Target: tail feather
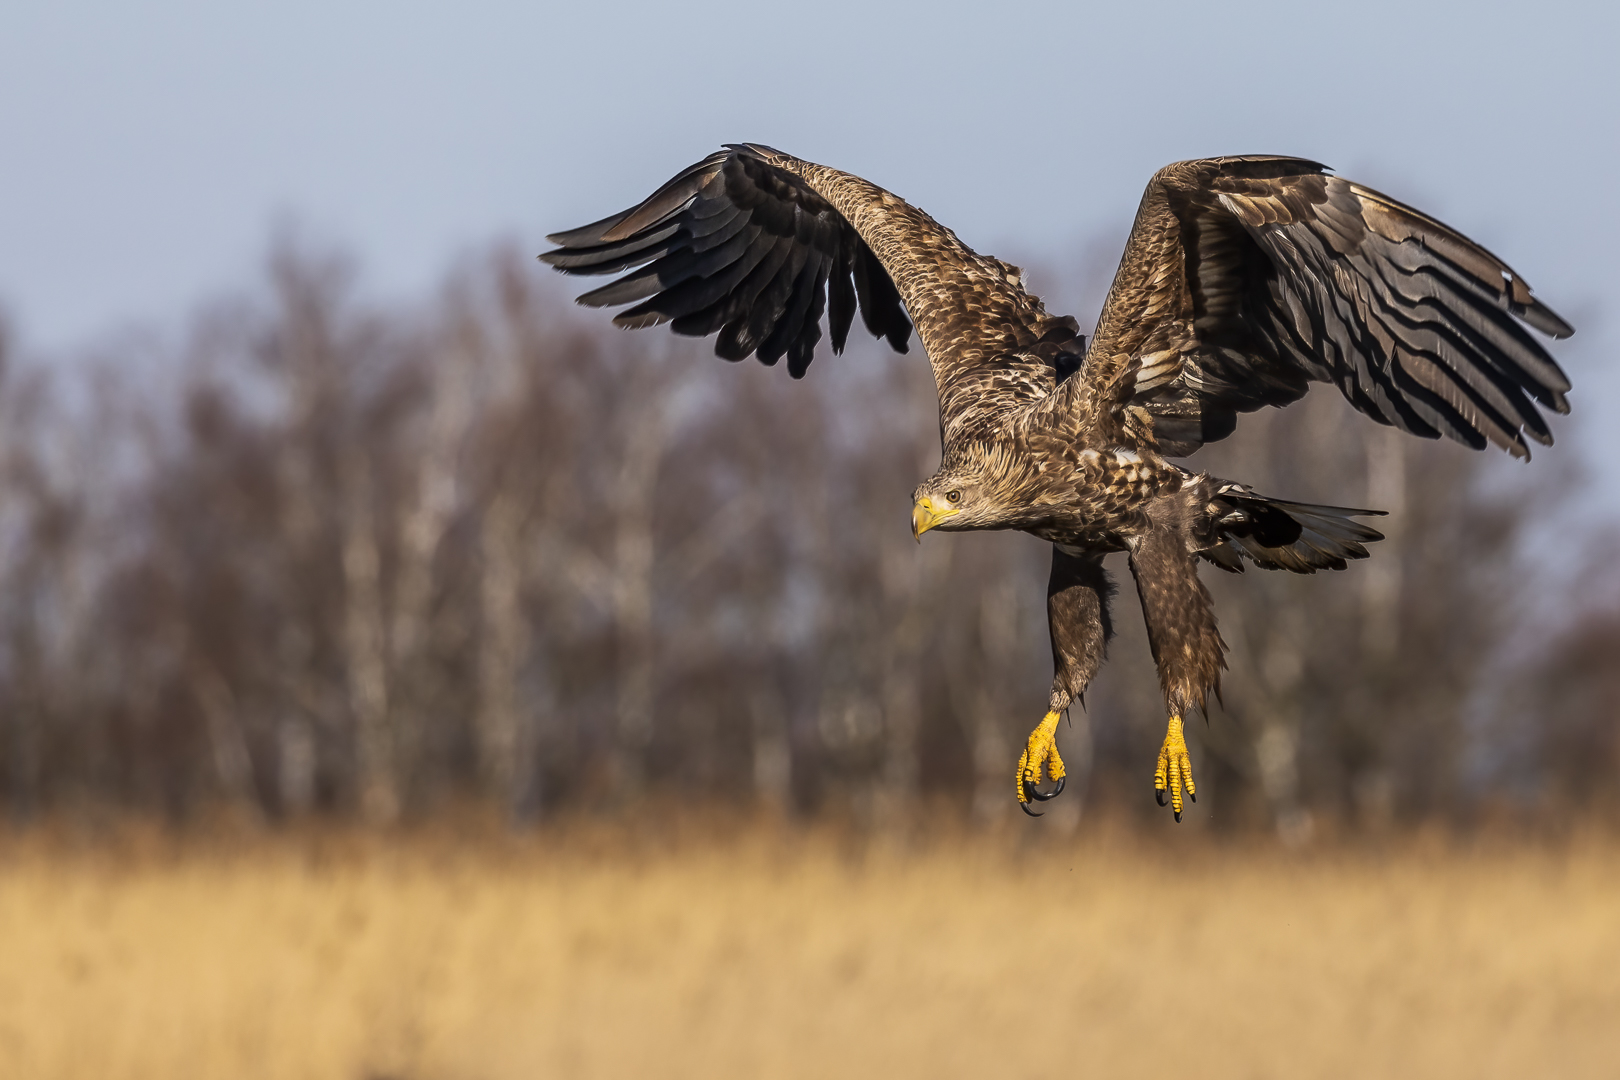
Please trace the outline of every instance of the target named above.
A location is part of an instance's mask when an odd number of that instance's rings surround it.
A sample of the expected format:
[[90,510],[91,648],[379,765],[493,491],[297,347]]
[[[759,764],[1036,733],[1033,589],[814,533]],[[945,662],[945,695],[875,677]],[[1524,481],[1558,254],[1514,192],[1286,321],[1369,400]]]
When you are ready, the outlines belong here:
[[1383,511],[1290,502],[1261,496],[1241,485],[1227,483],[1218,488],[1213,500],[1218,511],[1215,526],[1221,542],[1198,554],[1229,572],[1242,572],[1244,557],[1265,569],[1282,569],[1307,575],[1323,569],[1345,570],[1348,561],[1368,557],[1367,544],[1385,538],[1376,530],[1351,518],[1363,516],[1383,516]]

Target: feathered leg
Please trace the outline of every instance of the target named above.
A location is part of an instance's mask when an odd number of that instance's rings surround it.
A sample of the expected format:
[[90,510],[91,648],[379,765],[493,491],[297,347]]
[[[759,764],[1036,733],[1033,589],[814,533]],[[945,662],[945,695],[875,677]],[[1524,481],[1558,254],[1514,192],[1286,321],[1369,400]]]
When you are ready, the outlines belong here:
[[1208,691],[1218,694],[1225,646],[1218,632],[1210,596],[1198,578],[1195,558],[1177,521],[1154,516],[1153,528],[1132,543],[1129,563],[1137,584],[1150,643],[1169,713],[1167,733],[1159,754],[1155,777],[1156,799],[1164,806],[1166,789],[1177,822],[1183,812],[1182,785],[1196,802],[1196,792],[1182,722],[1194,707],[1204,711]]
[[[1029,808],[1030,799],[1043,801],[1057,795],[1063,788],[1065,768],[1056,746],[1056,725],[1071,703],[1079,699],[1102,662],[1111,629],[1108,601],[1114,590],[1098,555],[1069,555],[1054,544],[1047,603],[1055,672],[1047,714],[1030,736],[1018,766],[1015,783],[1018,801],[1025,812],[1036,816]],[[1059,784],[1056,790],[1042,794],[1037,788],[1044,773]]]

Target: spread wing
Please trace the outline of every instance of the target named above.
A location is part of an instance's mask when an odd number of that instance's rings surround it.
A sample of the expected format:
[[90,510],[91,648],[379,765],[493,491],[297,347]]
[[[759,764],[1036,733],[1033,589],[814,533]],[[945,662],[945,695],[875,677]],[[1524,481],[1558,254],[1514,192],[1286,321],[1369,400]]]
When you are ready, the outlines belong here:
[[1051,392],[1055,357],[1063,348],[1079,351],[1077,325],[1072,318],[1053,318],[1021,286],[1016,269],[975,253],[921,211],[862,179],[755,145],[738,145],[711,155],[677,175],[639,206],[587,226],[548,237],[558,248],[540,257],[557,269],[575,274],[631,273],[578,299],[590,307],[635,304],[613,319],[619,326],[642,327],[668,322],[677,334],[717,335],[715,352],[730,361],[753,355],[768,365],[786,356],[793,377],[804,375],[828,319],[834,352],[842,351],[858,307],[868,331],[905,353],[915,319],[940,390],[942,430],[949,432],[1011,405]]
[[1529,455],[1524,436],[1549,445],[1553,439],[1538,405],[1565,414],[1569,380],[1522,323],[1556,339],[1571,335],[1574,329],[1534,297],[1522,278],[1483,248],[1426,215],[1352,181],[1326,175],[1318,163],[1283,157],[1233,157],[1179,163],[1162,169],[1149,184],[1076,388],[1093,423],[1117,427],[1120,435],[1151,433],[1165,453],[1186,454],[1233,431],[1238,413],[1298,400],[1312,381],[1332,382],[1363,414],[1429,439],[1443,434],[1477,449],[1491,442],[1522,458]]

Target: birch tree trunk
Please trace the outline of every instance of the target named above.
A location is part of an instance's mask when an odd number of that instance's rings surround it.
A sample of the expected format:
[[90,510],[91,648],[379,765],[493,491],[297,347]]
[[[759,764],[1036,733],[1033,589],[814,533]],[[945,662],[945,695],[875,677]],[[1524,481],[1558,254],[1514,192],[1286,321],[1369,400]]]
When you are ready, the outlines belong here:
[[[1401,647],[1401,596],[1406,581],[1399,545],[1408,511],[1407,455],[1411,439],[1393,427],[1380,427],[1366,439],[1368,506],[1389,512],[1377,525],[1387,538],[1370,559],[1361,583],[1362,665],[1367,674],[1359,714],[1371,730],[1368,745],[1387,749],[1388,701],[1398,682],[1396,667]],[[1376,829],[1386,827],[1393,818],[1395,786],[1392,762],[1381,760],[1366,764],[1352,779],[1352,795],[1361,823]]]
[[382,606],[380,570],[370,466],[363,449],[350,446],[342,464],[345,511],[343,515],[342,566],[345,589],[343,629],[347,691],[354,721],[358,796],[363,817],[372,824],[389,824],[398,819],[402,807],[396,755],[398,744],[390,715],[386,631]]
[[972,727],[968,734],[974,763],[972,818],[979,825],[990,825],[1003,819],[1013,803],[1012,764],[1017,761],[1017,748],[1007,734],[1008,718],[999,715],[1003,707],[994,674],[1011,667],[1019,644],[1015,583],[1005,578],[983,592],[979,610],[978,640],[983,662],[973,690],[963,687],[956,692],[973,694],[974,705],[969,712]]
[[892,627],[883,632],[878,674],[878,691],[884,741],[880,780],[871,800],[878,822],[888,827],[904,827],[916,806],[920,788],[919,739],[922,708],[918,690],[920,659],[928,639],[931,609],[923,582],[945,582],[951,567],[952,544],[940,544],[921,550],[886,541],[879,551],[881,581],[885,611],[899,615]]
[[482,771],[490,790],[514,823],[530,819],[538,809],[540,800],[536,717],[520,705],[517,689],[521,668],[530,646],[530,629],[522,607],[525,547],[522,510],[512,492],[503,489],[494,496],[484,514],[481,542],[480,606],[482,626],[478,663],[478,708],[477,727]]
[[432,661],[431,616],[434,597],[433,564],[459,504],[458,463],[470,426],[474,353],[469,340],[455,340],[444,356],[431,362],[432,406],[423,443],[412,448],[416,455],[412,498],[400,527],[397,569],[384,648],[393,732],[396,771],[403,777],[414,775],[429,720],[425,711],[440,702]]
[[263,818],[254,778],[252,762],[236,699],[226,681],[202,658],[193,656],[188,666],[188,682],[207,726],[217,782],[231,806],[255,822]]
[[655,667],[651,637],[654,549],[654,493],[670,430],[658,398],[648,391],[632,417],[615,486],[610,595],[614,618],[616,655],[615,744],[609,764],[609,790],[619,800],[637,794],[645,780],[647,750],[652,738]]

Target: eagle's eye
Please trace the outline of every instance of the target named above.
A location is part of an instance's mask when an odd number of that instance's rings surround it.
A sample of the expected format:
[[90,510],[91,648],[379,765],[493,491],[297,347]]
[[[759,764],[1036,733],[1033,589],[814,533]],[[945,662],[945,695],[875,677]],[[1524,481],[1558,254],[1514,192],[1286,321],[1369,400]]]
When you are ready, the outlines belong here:
[[958,490],[952,490],[946,493],[946,497],[947,501],[953,504],[959,503],[961,499],[961,492]]

